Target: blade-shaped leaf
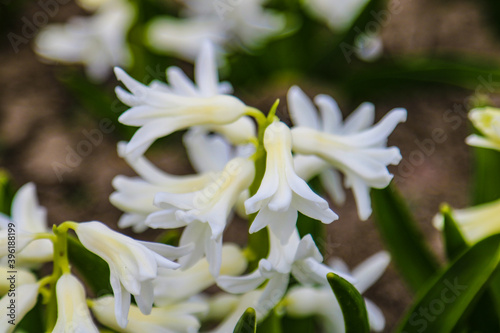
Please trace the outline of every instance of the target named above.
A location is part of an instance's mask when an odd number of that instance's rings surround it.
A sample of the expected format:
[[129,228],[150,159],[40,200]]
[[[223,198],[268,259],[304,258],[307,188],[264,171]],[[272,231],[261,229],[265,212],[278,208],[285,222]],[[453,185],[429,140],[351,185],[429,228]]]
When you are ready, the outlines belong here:
[[500,177],[497,177],[500,166],[500,152],[491,149],[479,148],[474,148],[474,178],[473,185],[474,183],[473,203],[476,205],[496,200],[500,197]]
[[446,255],[449,260],[454,260],[464,251],[469,247],[458,226],[452,215],[450,207],[446,205],[441,210],[443,217],[444,221],[443,234],[443,238],[445,247]]
[[256,313],[254,309],[252,308],[248,308],[243,314],[240,318],[233,332],[236,333],[255,333],[256,331]]
[[11,178],[8,172],[4,169],[0,169],[0,212],[10,217],[10,213],[11,208],[12,200],[15,194],[15,190],[12,184]]
[[425,286],[403,321],[398,331],[407,333],[414,332],[438,332],[443,333],[450,332],[464,322],[490,280],[497,270],[500,259],[500,235],[494,235],[479,242],[465,252],[442,273],[431,281]]
[[393,261],[411,288],[416,291],[435,274],[439,267],[436,259],[423,240],[424,237],[418,228],[404,201],[396,191],[394,187],[390,186],[385,189],[372,189],[372,203],[375,221],[387,247],[391,254]]
[[357,333],[370,332],[370,328],[366,309],[364,299],[355,287],[343,278],[333,273],[328,273],[327,276],[328,281],[335,295],[342,310],[345,326],[345,333]]
[[[500,331],[500,322],[497,311],[497,307],[495,303],[495,291],[488,287],[481,296],[468,318],[466,327],[468,327],[470,331],[477,332],[489,331]],[[443,235],[446,254],[447,258],[452,261],[459,257],[459,255],[466,251],[469,247],[452,215],[450,207],[446,205],[441,209],[444,221]]]

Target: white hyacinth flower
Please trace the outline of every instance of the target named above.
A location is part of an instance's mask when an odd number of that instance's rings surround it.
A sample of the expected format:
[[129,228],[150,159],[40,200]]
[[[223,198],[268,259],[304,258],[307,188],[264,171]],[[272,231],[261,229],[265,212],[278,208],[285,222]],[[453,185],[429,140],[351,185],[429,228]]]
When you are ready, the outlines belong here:
[[[344,174],[346,187],[352,188],[356,201],[360,219],[365,220],[372,214],[371,201],[369,195],[370,188],[385,188],[390,182],[393,176],[387,169],[388,164],[398,164],[401,159],[401,155],[398,147],[386,147],[387,138],[398,124],[406,120],[406,110],[401,108],[391,110],[376,124],[372,126],[374,115],[374,108],[372,104],[364,103],[342,124],[340,111],[336,103],[329,95],[318,95],[315,100],[320,109],[321,118],[319,118],[315,109],[308,97],[297,87],[292,87],[287,95],[292,118],[296,126],[292,129],[293,149],[295,153],[319,157]],[[329,170],[325,180],[338,184],[334,187],[326,184],[333,196],[343,198],[339,185],[340,177]]]
[[248,47],[258,47],[265,39],[282,31],[285,25],[285,21],[283,16],[271,10],[262,8],[264,0],[257,0],[235,1],[227,4],[223,3],[211,3],[201,0],[186,0],[188,8],[185,13],[188,17],[194,18],[218,20],[222,34],[227,36],[234,41],[239,42]]
[[[36,304],[40,285],[37,283],[30,283],[17,286],[16,291],[18,297],[15,298],[14,310],[12,307],[12,302],[13,298],[7,294],[0,299],[0,307],[5,315],[3,317],[0,321],[0,332],[11,333],[17,328],[16,324],[20,322],[23,318]],[[14,324],[8,323],[11,319]]]
[[319,283],[322,284],[326,283],[326,275],[332,271],[351,281],[353,280],[349,275],[332,269],[321,263],[322,257],[313,240],[311,235],[307,235],[300,239],[297,231],[294,231],[285,245],[271,232],[269,233],[270,243],[270,250],[267,259],[261,259],[258,268],[253,272],[247,275],[237,277],[221,276],[217,279],[217,285],[227,292],[234,293],[243,293],[254,290],[267,280],[268,282],[255,307],[256,312],[263,314],[267,314],[282,298],[288,286],[289,279],[291,274],[301,283],[306,285]]
[[205,254],[210,265],[210,272],[217,277],[221,263],[222,235],[227,223],[228,217],[240,194],[250,186],[254,178],[255,172],[254,164],[251,160],[242,158],[235,158],[229,161],[223,171],[216,174],[213,181],[202,189],[194,192],[178,194],[163,192],[157,194],[155,198],[155,204],[163,210],[150,214],[145,222],[149,226],[155,228],[176,228],[187,225],[180,240],[180,245],[194,244],[195,250],[180,260],[184,268],[189,267],[195,263]]
[[162,244],[137,241],[129,237],[112,230],[100,222],[94,222],[77,223],[74,229],[83,246],[103,259],[110,267],[110,282],[116,302],[115,307],[116,318],[121,327],[125,327],[132,294],[142,312],[146,314],[151,312],[153,301],[153,281],[157,276],[159,267],[174,269],[179,268],[178,264],[166,258],[175,259],[189,252],[190,248],[177,248]]
[[0,213],[0,257],[6,259],[8,253],[9,231],[9,224],[15,224],[16,265],[31,265],[45,262],[52,259],[53,251],[53,246],[51,241],[47,239],[35,239],[36,233],[44,233],[50,230],[47,226],[46,208],[39,206],[36,194],[36,186],[32,183],[27,183],[19,189],[13,199],[10,218]]
[[[204,258],[199,261],[189,269],[183,270],[179,270],[159,269],[158,277],[153,281],[154,289],[155,306],[162,306],[184,300],[196,295],[216,283],[215,278],[210,274],[208,261]],[[239,247],[234,244],[225,243],[222,249],[222,261],[220,274],[233,276],[243,273],[247,266],[247,261]]]
[[86,333],[99,332],[92,319],[86,300],[84,287],[78,279],[69,273],[61,275],[56,285],[57,307],[58,314],[56,324],[52,332],[54,333],[77,332]]
[[121,101],[131,107],[120,116],[119,121],[127,125],[140,127],[127,145],[126,153],[136,158],[142,155],[156,139],[166,136],[178,130],[199,125],[225,125],[235,122],[245,114],[247,106],[235,97],[227,95],[217,95],[210,97],[189,97],[180,95],[146,86],[133,79],[119,68],[115,68],[116,77],[133,93],[127,92],[120,87],[116,87],[116,93]]
[[275,235],[279,235],[282,243],[286,242],[295,229],[297,215],[297,211],[312,218],[319,220],[324,223],[329,223],[338,218],[336,214],[330,210],[326,201],[312,191],[305,181],[298,176],[295,172],[291,150],[292,146],[292,137],[289,127],[280,121],[276,121],[267,127],[264,136],[264,147],[267,153],[265,173],[258,191],[251,197],[245,201],[246,214],[251,214],[259,211],[250,228],[250,233],[254,233],[269,225]]
[[[158,81],[152,81],[150,87],[156,90],[166,92],[185,97],[213,97],[219,95],[228,94],[232,93],[232,85],[228,82],[219,82],[216,54],[215,49],[213,44],[206,40],[200,43],[201,49],[196,59],[194,75],[196,84],[188,78],[184,72],[178,67],[169,67],[167,70],[168,85]],[[236,144],[247,143],[251,137],[255,137],[256,133],[255,126],[253,122],[250,118],[245,116],[227,125],[207,124],[208,125],[194,127],[189,130],[188,134],[192,131],[198,131],[200,127],[204,130],[222,134],[231,143]],[[221,171],[213,169],[209,171]]]
[[369,0],[303,0],[302,3],[309,12],[320,20],[325,21],[332,30],[341,32],[347,29],[355,20],[359,15],[363,9],[369,2]]
[[120,218],[118,225],[121,228],[132,227],[135,232],[144,232],[149,227],[144,223],[148,215],[160,209],[153,204],[155,195],[160,192],[182,193],[191,192],[195,190],[201,189],[212,181],[212,175],[208,173],[193,175],[178,176],[169,174],[163,171],[158,168],[143,156],[133,160],[129,155],[125,155],[126,143],[121,141],[118,145],[118,154],[127,161],[127,162],[140,177],[128,177],[120,175],[115,177],[112,182],[115,191],[110,196],[110,202],[115,206],[125,212]]
[[53,24],[46,27],[40,32],[35,41],[35,49],[38,54],[47,59],[68,63],[85,64],[88,77],[96,81],[103,81],[110,73],[113,66],[127,66],[131,61],[131,56],[126,41],[126,36],[135,16],[134,9],[128,1],[120,0],[113,0],[100,4],[95,14],[89,17],[77,17],[64,24]]
[[[216,54],[215,49],[213,44],[206,40],[201,43],[201,49],[199,54],[196,59],[194,75],[196,84],[188,78],[184,72],[178,67],[169,67],[167,70],[168,85],[159,81],[153,81],[150,86],[151,88],[159,91],[168,92],[179,96],[190,97],[213,97],[219,95],[228,94],[232,93],[232,85],[228,82],[219,82]],[[245,116],[240,118],[234,122],[225,125],[209,124],[201,126],[192,127],[186,135],[193,131],[202,130],[214,132],[222,134],[231,143],[236,144],[247,143],[251,137],[255,137],[256,133],[254,122],[249,117]],[[186,147],[191,158],[190,147]],[[212,171],[220,171],[218,170],[209,170]],[[228,159],[223,163],[227,163]]]
[[222,28],[219,20],[211,18],[205,19],[201,18],[176,18],[165,16],[157,16],[147,23],[146,30],[146,44],[152,49],[158,52],[170,54],[188,61],[194,61],[200,52],[200,47],[204,41],[209,41],[216,45],[224,45],[228,37]]
[[126,333],[135,333],[152,332],[171,333],[175,332],[184,333],[194,333],[199,331],[200,325],[199,321],[196,316],[205,313],[208,307],[205,303],[192,301],[172,304],[162,307],[154,307],[149,315],[143,314],[137,306],[133,305],[130,308],[129,321],[127,327],[122,327],[112,311],[112,306],[115,301],[112,296],[105,296],[91,302],[91,308],[95,316],[99,322],[116,331]]
[[[330,286],[326,284],[320,287],[298,286],[293,287],[286,295],[283,303],[284,309],[289,316],[296,317],[320,316],[326,332],[339,333],[345,332],[343,316],[342,311],[334,294]],[[352,275],[356,289],[362,294],[380,278],[384,272],[390,261],[390,257],[387,252],[382,251],[370,257],[353,269],[351,272],[343,261],[339,259],[335,259],[330,262],[330,268]],[[369,322],[372,330],[379,332],[383,330],[385,326],[385,319],[381,310],[372,302],[365,298],[365,305],[367,310]]]
[[469,112],[469,118],[473,124],[484,136],[474,134],[467,137],[466,142],[468,145],[491,149],[500,150],[500,108],[485,107],[483,108],[478,108],[474,109]]
[[[462,209],[454,209],[451,211],[454,219],[457,223],[465,238],[471,244],[475,243],[484,238],[500,232],[500,200],[496,200],[491,202],[486,203],[475,206]],[[433,219],[433,225],[438,229],[443,229],[444,225],[443,214],[437,214]]]
[[168,17],[157,17],[148,24],[146,32],[148,45],[157,51],[175,54],[191,62],[199,52],[203,40],[209,40],[223,49],[228,45],[240,45],[252,48],[260,46],[266,39],[281,32],[285,26],[284,16],[273,11],[262,7],[263,0],[248,0],[229,3],[214,3],[201,0],[187,0],[187,9],[181,12],[181,19],[175,19]]

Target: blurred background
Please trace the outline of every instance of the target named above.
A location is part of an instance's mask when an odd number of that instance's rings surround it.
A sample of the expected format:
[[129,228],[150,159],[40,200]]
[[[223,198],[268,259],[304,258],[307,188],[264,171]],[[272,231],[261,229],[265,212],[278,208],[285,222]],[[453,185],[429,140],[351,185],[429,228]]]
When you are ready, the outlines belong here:
[[[268,21],[255,24],[273,32],[256,41],[239,17],[228,27],[203,18],[207,9],[192,1],[146,0],[128,3],[132,9],[130,22],[111,17],[88,26],[86,22],[104,11],[98,1],[39,0],[0,0],[0,166],[9,173],[16,188],[29,181],[36,184],[41,205],[47,207],[49,224],[58,224],[67,220],[82,221],[99,220],[115,228],[121,212],[110,204],[108,198],[113,191],[111,181],[117,174],[134,175],[133,171],[116,153],[116,142],[129,139],[135,130],[116,123],[117,117],[127,108],[115,98],[114,88],[118,83],[110,71],[111,65],[120,64],[136,79],[146,84],[153,80],[165,81],[165,68],[177,65],[193,78],[193,49],[198,44],[185,27],[166,21],[151,22],[153,18],[166,17],[203,22],[201,31],[213,30],[220,47],[220,78],[231,82],[237,96],[247,104],[267,112],[276,98],[281,100],[277,115],[290,124],[285,96],[290,86],[299,85],[311,98],[322,92],[333,96],[346,116],[364,101],[375,103],[378,120],[392,108],[403,107],[408,110],[408,121],[398,126],[388,143],[400,147],[403,157],[401,164],[391,169],[395,176],[393,181],[407,201],[434,252],[442,256],[441,237],[430,223],[443,201],[454,207],[465,207],[478,200],[468,194],[475,191],[473,184],[474,156],[463,140],[472,130],[466,114],[472,107],[486,105],[500,106],[500,6],[496,1],[448,0],[420,0],[368,1],[330,21],[299,1],[283,0],[264,2]],[[331,206],[342,218],[329,226],[323,249],[326,257],[341,257],[351,268],[384,247],[372,220],[360,222],[350,191],[344,207]],[[383,309],[387,322],[386,332],[392,330],[410,302],[412,295],[392,265],[382,278],[365,294]],[[177,133],[156,143],[147,155],[156,165],[173,174],[190,174],[193,169],[180,142],[183,133]],[[126,52],[121,55],[96,55],[99,45],[93,45],[95,34],[121,30]],[[246,221],[235,221],[223,237],[244,245],[246,238]],[[219,20],[225,24],[239,8],[221,6]],[[150,230],[134,237],[155,239],[159,232]],[[103,39],[110,46],[119,37],[109,36]],[[169,31],[178,37],[181,41],[167,38]],[[62,27],[72,21],[71,29]],[[346,1],[336,6],[348,6]]]

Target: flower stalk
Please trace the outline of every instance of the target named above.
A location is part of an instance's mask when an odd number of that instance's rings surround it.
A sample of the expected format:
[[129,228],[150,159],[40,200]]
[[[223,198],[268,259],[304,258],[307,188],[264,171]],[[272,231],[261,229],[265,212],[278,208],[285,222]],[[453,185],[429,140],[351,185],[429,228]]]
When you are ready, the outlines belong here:
[[[258,144],[255,152],[252,157],[255,162],[255,178],[249,189],[250,198],[258,191],[265,173],[266,163],[266,152],[264,148],[264,134],[267,127],[274,121],[277,108],[279,104],[279,99],[277,99],[270,110],[267,117],[257,109],[249,108],[246,113],[256,119],[258,127]],[[249,261],[249,267],[251,270],[257,267],[259,261],[267,256],[269,251],[269,238],[267,228],[260,231],[249,235],[248,236],[248,248],[244,251],[248,254],[247,257]],[[248,219],[249,225],[251,225],[258,213],[254,213],[249,215]]]
[[70,266],[68,258],[67,233],[69,229],[73,229],[78,223],[66,221],[58,226],[54,225],[52,229],[54,234],[48,239],[52,240],[54,249],[53,254],[53,271],[51,276],[47,277],[47,282],[43,284],[50,283],[49,290],[43,293],[47,302],[46,319],[46,325],[47,331],[52,331],[55,326],[57,319],[57,311],[56,286],[58,279],[64,274],[70,272]]

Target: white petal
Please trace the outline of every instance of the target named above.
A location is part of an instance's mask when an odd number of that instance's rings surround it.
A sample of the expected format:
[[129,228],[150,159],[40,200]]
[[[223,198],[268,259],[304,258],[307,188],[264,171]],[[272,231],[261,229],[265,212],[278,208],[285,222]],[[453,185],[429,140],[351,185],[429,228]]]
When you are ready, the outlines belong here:
[[77,332],[81,332],[98,333],[99,331],[93,322],[86,301],[85,292],[82,284],[75,277],[70,274],[64,274],[59,279],[56,286],[57,304],[58,315],[56,324],[52,332],[54,333]]
[[294,231],[296,231],[297,213],[297,209],[291,208],[284,212],[276,212],[272,211],[265,207],[258,214],[259,218],[267,221],[273,234],[277,236],[282,244],[286,244],[289,240]]
[[467,137],[465,141],[468,145],[478,147],[486,148],[491,149],[500,150],[500,144],[498,143],[483,137],[473,134]]
[[371,203],[370,193],[370,189],[363,180],[354,175],[348,178],[350,182],[356,202],[357,206],[358,215],[361,220],[364,221],[368,219],[372,212]]
[[209,270],[213,277],[218,277],[220,270],[222,262],[222,235],[215,239],[211,239],[206,241],[206,249],[205,249],[207,260],[209,264]]
[[190,268],[195,264],[202,258],[205,253],[206,247],[205,242],[210,241],[211,232],[209,226],[205,223],[195,221],[186,226],[182,234],[179,245],[183,246],[193,244],[195,247],[193,251],[190,254],[180,258],[179,262],[184,269]]
[[191,245],[180,246],[178,247],[160,243],[143,241],[138,241],[138,242],[154,252],[159,254],[164,257],[172,260],[177,259],[182,256],[189,254],[193,250],[193,246]]
[[141,283],[141,292],[139,295],[135,295],[135,299],[138,306],[141,312],[146,315],[149,315],[151,312],[154,299],[154,289],[152,283],[152,281],[145,281]]
[[321,205],[315,202],[308,201],[301,197],[294,195],[292,202],[292,206],[303,214],[312,218],[320,221],[326,224],[330,223],[338,219],[338,215],[333,212],[328,206]]
[[113,290],[115,301],[115,312],[116,320],[118,324],[121,328],[126,328],[128,321],[128,314],[130,306],[131,300],[131,296],[129,292],[123,287],[119,280],[117,276],[111,272],[110,277],[110,283]]
[[46,217],[46,209],[39,206],[36,194],[36,189],[34,183],[27,183],[19,189],[13,199],[12,208],[12,218],[20,230],[33,233],[42,232],[47,232]]
[[297,154],[293,156],[294,168],[297,175],[303,180],[308,181],[322,172],[326,170],[330,167],[330,164],[318,157],[313,155],[305,155]]
[[318,249],[311,235],[307,233],[300,241],[295,254],[294,261],[302,260],[309,257],[314,259],[320,263],[323,259],[323,258]]
[[382,275],[389,264],[391,259],[389,254],[385,251],[381,251],[373,255],[364,261],[352,270],[352,274],[356,281],[355,285],[358,290],[363,293],[379,279]]
[[152,213],[148,215],[145,221],[146,225],[152,228],[173,229],[186,226],[188,224],[184,221],[176,219],[175,212],[177,211],[174,209],[168,209],[166,210],[161,210],[157,212]]
[[121,215],[118,222],[118,227],[123,229],[124,228],[132,227],[132,230],[136,233],[141,233],[148,229],[148,226],[144,223],[146,218],[146,216],[140,214],[126,213]]
[[[259,270],[256,270],[250,274],[237,277],[227,276],[221,276],[217,278],[217,285],[224,290],[231,293],[244,293],[249,291],[254,290],[262,284],[266,279],[261,273]],[[265,260],[266,259],[262,259],[261,262]]]
[[339,108],[335,100],[331,97],[327,95],[323,95],[319,94],[314,98],[315,104],[319,107],[321,115],[321,131],[334,134],[338,134],[341,129],[342,123],[342,113]]
[[199,127],[193,127],[184,135],[183,140],[189,159],[195,170],[199,172],[222,171],[227,163],[230,159],[231,147],[228,141],[221,136],[217,135],[209,135],[206,129]]
[[354,145],[366,145],[367,142],[374,143],[380,142],[381,138],[387,138],[389,134],[393,132],[394,128],[401,122],[406,121],[407,115],[407,111],[402,108],[397,108],[388,112],[377,124],[370,128],[364,131],[351,135],[345,138],[349,138],[349,142]]
[[288,106],[290,115],[293,122],[296,126],[301,126],[316,129],[320,128],[317,112],[314,106],[309,98],[298,86],[292,86],[289,90],[287,96]]
[[184,96],[198,96],[198,92],[197,89],[193,83],[185,74],[180,68],[176,67],[169,67],[167,70],[167,76],[169,83],[172,87],[173,93],[178,94]]
[[137,158],[144,154],[154,141],[160,138],[168,135],[187,126],[189,120],[185,118],[177,118],[176,120],[168,118],[167,119],[157,120],[155,122],[147,123],[137,130],[130,141],[127,145],[126,154],[128,155],[133,159]]
[[249,233],[254,233],[259,231],[268,225],[272,221],[274,221],[269,218],[271,218],[276,214],[282,214],[270,211],[267,207],[268,206],[264,206],[257,214],[249,229]]
[[289,274],[275,274],[268,282],[261,296],[255,309],[257,313],[258,312],[260,317],[264,317],[280,302],[284,295],[288,286],[289,278]]
[[375,113],[375,107],[372,103],[366,102],[360,105],[355,111],[346,118],[344,124],[343,129],[343,133],[348,134],[359,132],[368,128],[374,123]]
[[205,96],[212,96],[218,94],[218,84],[219,80],[218,78],[217,67],[214,48],[212,44],[209,40],[205,40],[202,44],[200,53],[196,61],[195,72],[196,82],[200,89],[201,93]]
[[365,298],[365,305],[367,310],[370,327],[373,331],[378,332],[380,332],[384,330],[385,326],[385,318],[382,311],[374,303],[369,300]]
[[[17,287],[17,292],[20,297],[17,297],[16,302],[15,322],[17,323],[36,305],[38,293],[39,285],[38,283],[33,283],[31,284],[21,285]],[[2,332],[9,333],[13,332],[16,326],[8,323],[9,318],[11,317],[3,315],[5,316],[0,321],[0,331]],[[11,300],[14,299],[7,294],[0,299],[0,306],[4,314],[8,314],[6,310],[11,303]]]
[[344,204],[346,196],[345,197],[345,192],[342,187],[342,183],[340,173],[332,169],[328,169],[323,171],[319,174],[320,180],[325,190],[334,202],[338,205]]

